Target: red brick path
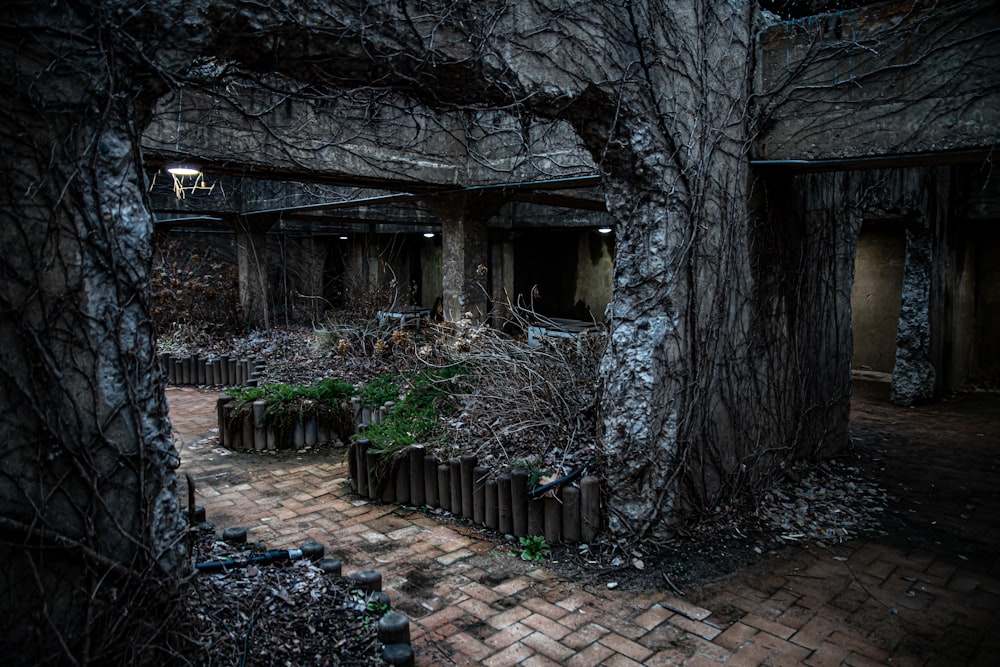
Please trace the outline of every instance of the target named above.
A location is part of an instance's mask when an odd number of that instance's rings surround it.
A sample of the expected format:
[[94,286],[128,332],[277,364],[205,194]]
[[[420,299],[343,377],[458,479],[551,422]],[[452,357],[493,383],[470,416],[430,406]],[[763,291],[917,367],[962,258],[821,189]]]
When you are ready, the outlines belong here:
[[[638,593],[607,589],[604,581],[577,583],[514,559],[503,546],[479,539],[470,529],[440,524],[420,513],[352,498],[345,461],[314,456],[260,457],[221,450],[214,439],[216,394],[172,387],[167,393],[183,472],[194,478],[199,500],[218,530],[241,525],[270,548],[294,547],[310,537],[326,545],[328,554],[342,559],[345,574],[368,567],[381,570],[394,607],[409,616],[418,665],[554,666],[697,665],[987,665],[1000,664],[1000,582],[997,577],[997,558],[965,560],[959,555],[890,545],[889,541],[856,540],[832,549],[811,548],[770,556],[734,576],[689,592],[683,600],[662,589]],[[985,523],[996,531],[996,515]]]

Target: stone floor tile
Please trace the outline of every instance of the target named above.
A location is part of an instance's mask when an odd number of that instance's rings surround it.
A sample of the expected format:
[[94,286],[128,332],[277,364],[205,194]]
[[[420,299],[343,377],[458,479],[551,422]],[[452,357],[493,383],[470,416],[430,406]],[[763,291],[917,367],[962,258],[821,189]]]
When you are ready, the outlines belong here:
[[607,628],[595,623],[590,623],[563,637],[561,643],[575,649],[581,649],[597,641],[611,631]]
[[778,622],[772,621],[755,614],[746,614],[741,620],[742,623],[764,631],[783,639],[789,639],[797,630],[784,625]]
[[599,643],[612,649],[616,652],[624,655],[632,659],[640,662],[653,653],[646,647],[623,636],[614,631],[600,638]]
[[480,600],[474,598],[470,598],[458,603],[458,606],[476,618],[482,620],[493,617],[498,611],[488,604]]
[[512,624],[520,621],[533,614],[529,610],[519,607],[514,607],[501,613],[497,614],[486,620],[490,625],[496,629],[500,630]]
[[615,651],[600,643],[596,643],[588,646],[579,651],[565,662],[566,667],[591,667],[602,664],[607,658],[615,653]]
[[535,629],[524,625],[518,622],[515,622],[501,629],[485,639],[484,642],[498,651],[537,631]]
[[713,639],[712,641],[716,644],[730,650],[735,651],[754,636],[758,631],[756,628],[746,625],[741,622],[738,622],[733,624]]
[[676,615],[670,619],[670,624],[707,640],[712,640],[722,632],[720,628],[703,622],[695,621],[679,615]]
[[563,645],[555,638],[548,636],[546,632],[537,631],[521,639],[521,642],[531,647],[537,652],[546,656],[551,659],[560,663],[563,663],[576,652],[574,649]]
[[573,630],[576,630],[589,623],[595,621],[595,616],[592,609],[579,609],[574,612],[569,613],[559,619],[559,623]]
[[832,643],[823,641],[816,649],[804,662],[811,667],[839,667],[851,652],[848,648],[842,647]]
[[521,606],[543,615],[553,620],[558,620],[570,613],[564,608],[537,597],[532,597],[521,602]]
[[556,640],[560,640],[567,635],[571,633],[571,630],[557,621],[555,621],[544,615],[537,613],[531,613],[530,615],[523,618],[520,622],[539,631]]
[[634,618],[633,621],[636,625],[646,630],[650,630],[669,618],[675,613],[658,604],[654,605]]
[[490,657],[480,661],[486,667],[509,667],[518,663],[530,656],[534,655],[534,649],[521,643],[515,643]]
[[454,650],[470,657],[478,663],[494,653],[493,649],[471,636],[464,632],[458,632],[444,639]]
[[645,662],[638,662],[627,657],[619,653],[611,656],[602,663],[605,667],[644,667]]
[[726,663],[727,667],[757,667],[764,664],[767,660],[771,653],[770,649],[755,643],[751,641],[744,644],[729,658]]
[[562,667],[563,663],[551,659],[541,654],[535,654],[523,660],[519,665],[522,667]]
[[693,620],[700,621],[711,615],[711,611],[675,597],[667,597],[658,604],[669,610],[674,611],[684,616]]

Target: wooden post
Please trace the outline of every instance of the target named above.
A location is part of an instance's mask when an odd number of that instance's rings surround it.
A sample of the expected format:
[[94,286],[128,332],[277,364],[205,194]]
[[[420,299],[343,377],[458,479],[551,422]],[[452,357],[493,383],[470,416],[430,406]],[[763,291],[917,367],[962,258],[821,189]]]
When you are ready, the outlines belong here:
[[424,472],[423,468],[425,453],[425,448],[420,445],[411,445],[408,450],[409,465],[408,469],[409,473],[409,495],[411,504],[417,507],[422,507],[426,504],[424,481]]
[[447,463],[442,463],[437,466],[437,480],[439,503],[441,510],[450,511],[451,507],[450,482],[450,472],[451,466]]
[[371,441],[365,438],[360,438],[353,443],[353,448],[356,452],[356,458],[358,462],[358,492],[361,497],[370,497],[368,481],[368,469],[366,453]]
[[313,409],[315,405],[315,401],[307,400],[302,403],[302,410],[305,416],[299,419],[304,419],[304,444],[308,447],[315,446],[318,441],[318,434],[317,417]]
[[462,467],[460,459],[452,459],[449,461],[450,473],[450,499],[451,513],[456,516],[460,516],[463,510],[462,499]]
[[349,578],[354,581],[358,588],[363,591],[369,593],[381,592],[382,588],[382,576],[379,570],[371,569],[365,569],[352,574]]
[[461,479],[461,491],[462,515],[467,518],[472,519],[474,515],[474,469],[476,465],[476,457],[473,455],[464,455],[460,457]]
[[355,446],[348,447],[349,480],[351,488],[355,493],[359,492],[359,467],[357,449]]
[[561,491],[562,501],[562,538],[564,542],[572,544],[580,541],[581,506],[580,501],[580,491],[578,487],[574,486],[566,486]]
[[242,442],[244,450],[251,450],[255,449],[255,439],[254,416],[254,412],[252,411],[245,415],[242,421]]
[[408,456],[392,456],[395,467],[394,475],[395,479],[395,502],[399,504],[410,504],[410,473],[409,466],[410,460]]
[[243,442],[243,421],[237,417],[236,402],[230,402],[226,408],[226,422],[227,434],[226,436],[227,448],[235,450],[244,449]]
[[600,529],[600,480],[595,476],[586,476],[581,481],[581,538],[583,542],[590,543],[596,536]]
[[512,525],[514,537],[524,537],[528,535],[527,528],[528,519],[527,496],[527,486],[529,475],[524,469],[518,469],[512,472],[510,481]]
[[370,448],[365,450],[366,468],[368,479],[368,496],[374,499],[379,497],[379,491],[377,475],[378,452]]
[[561,502],[555,497],[551,496],[547,496],[542,499],[544,506],[544,524],[543,533],[546,540],[550,545],[554,545],[560,540],[562,529],[561,513],[562,509]]
[[486,478],[489,473],[488,467],[480,466],[475,466],[472,471],[473,483],[473,521],[477,524],[484,524],[486,512]]
[[537,498],[530,498],[527,503],[528,507],[527,535],[532,536],[539,535],[543,535],[544,529],[544,520],[543,503],[541,499]]
[[435,507],[439,506],[439,491],[437,474],[438,464],[433,455],[425,453],[423,465],[424,485],[424,502],[427,507]]
[[383,502],[391,503],[395,501],[395,493],[396,489],[395,478],[395,474],[396,470],[391,459],[380,452],[378,459],[383,473],[382,483],[380,487],[380,497]]
[[382,617],[378,623],[378,638],[384,645],[397,644],[410,644],[410,638],[409,619],[403,614],[396,612],[390,612]]
[[219,445],[226,448],[228,439],[227,437],[226,416],[226,406],[232,399],[227,395],[223,395],[217,399],[216,409],[217,411],[217,419],[219,431]]
[[497,480],[488,480],[485,485],[485,515],[484,520],[487,527],[493,530],[497,530],[499,525],[498,510],[498,484]]
[[253,402],[253,422],[254,428],[253,445],[254,449],[261,451],[265,449],[267,445],[266,440],[265,419],[265,415],[267,404],[265,400],[260,399]]
[[503,474],[497,480],[497,509],[498,513],[497,522],[497,529],[504,534],[513,534],[511,490],[511,478],[509,474]]

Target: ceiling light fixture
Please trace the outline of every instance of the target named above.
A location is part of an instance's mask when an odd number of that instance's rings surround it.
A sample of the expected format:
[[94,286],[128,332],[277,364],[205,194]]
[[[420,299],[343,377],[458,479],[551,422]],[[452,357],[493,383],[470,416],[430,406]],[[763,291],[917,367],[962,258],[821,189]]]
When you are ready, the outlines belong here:
[[183,177],[194,177],[200,175],[201,171],[195,167],[183,165],[175,165],[167,168],[167,172],[174,176]]
[[432,238],[436,235],[432,232],[426,232],[422,235],[426,238]]
[[612,228],[608,227],[602,227],[597,230],[600,234],[607,234],[611,232],[612,232]]

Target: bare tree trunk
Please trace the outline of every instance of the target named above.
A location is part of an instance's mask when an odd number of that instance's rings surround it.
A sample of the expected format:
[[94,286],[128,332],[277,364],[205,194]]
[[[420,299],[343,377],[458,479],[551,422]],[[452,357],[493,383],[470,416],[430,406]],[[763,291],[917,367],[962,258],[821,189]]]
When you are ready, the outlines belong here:
[[122,627],[131,627],[135,637],[154,639],[169,615],[172,588],[183,567],[182,525],[174,493],[177,457],[171,441],[149,313],[150,216],[142,201],[131,88],[97,25],[61,9],[30,7],[3,19],[0,72],[12,87],[0,113],[0,151],[4,156],[0,224],[3,252],[0,264],[0,446],[4,463],[0,479],[0,595],[4,629],[3,652],[27,663],[123,659],[130,649],[142,654],[143,640],[131,648],[121,642]]

